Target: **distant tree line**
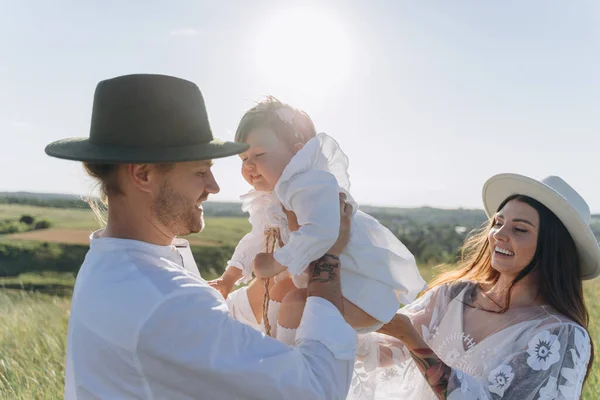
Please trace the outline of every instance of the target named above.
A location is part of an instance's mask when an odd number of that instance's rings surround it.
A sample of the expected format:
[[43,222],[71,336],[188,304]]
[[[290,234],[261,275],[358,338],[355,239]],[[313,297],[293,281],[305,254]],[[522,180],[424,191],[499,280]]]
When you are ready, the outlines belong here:
[[[479,229],[488,220],[483,210],[456,209],[452,210],[427,207],[413,208],[388,208],[364,206],[360,209],[376,218],[401,240],[414,255],[420,264],[448,263],[455,261],[459,255],[459,250],[466,237],[475,229]],[[29,246],[5,244],[4,250],[0,249],[0,274],[5,273],[41,268],[64,268],[75,272],[83,259],[83,254],[76,250],[74,255],[67,254],[74,248],[69,245],[34,243]],[[199,266],[211,274],[220,272],[233,251],[232,246],[215,246],[194,248]],[[48,198],[0,196],[0,203],[19,204],[26,204],[38,206],[68,208],[84,208],[89,206],[83,201],[76,198]],[[0,233],[12,233],[35,229],[44,229],[51,226],[49,221],[37,220],[30,216],[24,215],[18,220],[0,221]],[[239,203],[207,202],[204,208],[207,216],[220,217],[246,217]],[[593,214],[591,227],[597,238],[600,238],[600,216]],[[20,259],[14,255],[22,251],[29,254]],[[15,256],[7,262],[9,253]]]
[[[33,206],[66,209],[70,208],[79,209],[90,209],[89,204],[82,198],[75,196],[62,197],[46,196],[42,194],[36,195],[20,196],[16,195],[0,194],[0,204],[12,204]],[[204,206],[204,212],[206,216],[229,217],[241,217],[248,215],[241,211],[241,203],[225,202],[221,202],[207,201]]]
[[81,199],[75,197],[73,198],[55,198],[33,197],[23,197],[8,195],[0,195],[0,204],[14,204],[34,206],[57,208],[66,208],[89,209],[89,205]]

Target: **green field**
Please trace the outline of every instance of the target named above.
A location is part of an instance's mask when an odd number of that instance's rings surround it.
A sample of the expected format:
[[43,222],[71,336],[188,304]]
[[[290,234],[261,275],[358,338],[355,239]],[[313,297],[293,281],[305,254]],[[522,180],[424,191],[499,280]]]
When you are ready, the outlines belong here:
[[[0,235],[0,241],[25,241],[29,240],[38,241],[47,241],[65,243],[76,243],[85,244],[91,232],[100,228],[100,225],[90,210],[50,208],[33,206],[8,204],[0,204],[0,220],[18,218],[23,215],[28,215],[38,218],[44,218],[52,223],[52,229],[5,235]],[[202,233],[194,234],[184,237],[196,245],[226,245],[235,246],[239,241],[251,228],[247,218],[239,217],[207,217],[206,222],[206,228]]]
[[[63,396],[65,346],[70,303],[70,295],[74,281],[74,274],[49,272],[42,274],[23,274],[19,276],[0,278],[0,399],[59,399]],[[66,209],[0,204],[0,220],[18,218],[25,214],[49,220],[53,223],[52,229],[37,231],[36,241],[59,240],[56,235],[79,232],[85,237],[100,226],[89,210]],[[187,237],[194,245],[235,245],[249,229],[247,219],[238,217],[208,217],[205,232]],[[600,347],[600,279],[584,283],[585,296],[590,313],[590,335]],[[585,387],[582,399],[589,400],[600,399],[600,360],[597,360]],[[424,278],[430,280],[438,271],[428,266],[420,269]],[[10,235],[0,235],[0,242],[9,242],[28,240]],[[204,276],[209,279],[214,276]]]
[[96,229],[100,226],[95,219],[93,214],[90,210],[78,209],[70,209],[41,207],[24,205],[6,204],[0,204],[0,220],[7,219],[17,218],[23,215],[30,215],[37,218],[43,218],[52,222],[54,228],[83,229]]

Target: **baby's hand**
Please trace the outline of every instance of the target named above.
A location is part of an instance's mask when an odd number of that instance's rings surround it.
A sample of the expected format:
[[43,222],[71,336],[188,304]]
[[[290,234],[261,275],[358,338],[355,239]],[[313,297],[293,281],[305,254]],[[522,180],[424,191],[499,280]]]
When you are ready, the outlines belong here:
[[224,298],[226,299],[228,295],[231,291],[234,285],[227,280],[222,277],[206,282],[212,287],[219,291],[223,297]]
[[272,253],[258,253],[255,258],[253,265],[254,273],[257,278],[267,279],[272,277],[284,271],[286,268],[277,262],[274,257]]
[[222,275],[222,276],[214,280],[206,282],[212,287],[219,291],[225,299],[231,291],[236,282],[242,277],[242,270],[238,268],[232,267],[228,267]]

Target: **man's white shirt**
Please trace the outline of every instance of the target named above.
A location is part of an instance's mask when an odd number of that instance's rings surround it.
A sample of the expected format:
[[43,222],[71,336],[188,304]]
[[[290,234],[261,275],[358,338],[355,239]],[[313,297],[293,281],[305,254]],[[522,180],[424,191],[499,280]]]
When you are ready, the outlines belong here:
[[75,285],[68,330],[65,399],[345,399],[349,387],[356,351],[356,334],[330,302],[318,297],[309,297],[297,336],[297,347],[289,347],[233,319],[222,296],[201,278],[188,246],[181,242],[163,246],[132,240],[99,237],[100,231],[91,236],[90,249],[80,270]]

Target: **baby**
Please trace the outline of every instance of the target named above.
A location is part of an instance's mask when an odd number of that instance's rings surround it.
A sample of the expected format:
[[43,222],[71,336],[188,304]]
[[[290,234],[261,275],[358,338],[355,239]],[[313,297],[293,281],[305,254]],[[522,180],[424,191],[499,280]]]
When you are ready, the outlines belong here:
[[[427,285],[418,272],[413,255],[392,233],[375,219],[359,210],[349,191],[348,159],[334,139],[323,133],[317,134],[313,123],[307,114],[273,98],[269,98],[251,109],[243,116],[236,133],[236,141],[248,143],[251,147],[241,155],[243,178],[255,189],[242,197],[244,211],[248,212],[252,230],[239,242],[223,276],[214,284],[226,297],[236,281],[247,282],[252,279],[252,271],[257,278],[274,278],[274,285],[269,286],[269,292],[285,295],[281,304],[274,300],[269,303],[269,319],[275,336],[284,343],[293,344],[306,298],[307,268],[311,262],[323,256],[337,239],[340,228],[340,193],[353,208],[350,242],[340,256],[342,293],[344,297],[344,318],[360,333],[375,331],[394,316],[400,305],[412,302]],[[266,249],[266,235],[273,249]]]

